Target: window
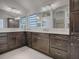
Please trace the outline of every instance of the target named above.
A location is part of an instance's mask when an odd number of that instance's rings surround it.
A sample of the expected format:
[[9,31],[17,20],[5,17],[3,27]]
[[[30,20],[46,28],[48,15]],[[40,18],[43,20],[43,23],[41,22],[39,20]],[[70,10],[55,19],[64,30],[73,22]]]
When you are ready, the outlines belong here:
[[26,27],[27,17],[21,17],[19,23],[21,29],[25,29]]
[[3,19],[0,19],[0,29],[4,28],[4,23]]
[[32,15],[28,17],[28,22],[29,28],[36,28],[37,26],[37,15]]
[[51,28],[51,16],[50,11],[44,11],[46,12],[42,12],[42,18],[41,16],[42,24],[42,28],[45,29]]

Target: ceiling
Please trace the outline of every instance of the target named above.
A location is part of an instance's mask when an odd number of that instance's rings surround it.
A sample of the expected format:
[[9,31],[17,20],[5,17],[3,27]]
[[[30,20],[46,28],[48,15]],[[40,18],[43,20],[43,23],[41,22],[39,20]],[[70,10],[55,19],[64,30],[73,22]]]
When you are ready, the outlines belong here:
[[21,15],[8,12],[9,15],[14,16],[19,16],[23,15],[26,16],[32,14],[36,12],[38,12],[38,11],[40,8],[50,4],[55,3],[61,1],[68,1],[66,0],[0,0],[0,9],[3,10],[4,10],[4,7],[8,7],[6,6],[20,10],[22,13]]

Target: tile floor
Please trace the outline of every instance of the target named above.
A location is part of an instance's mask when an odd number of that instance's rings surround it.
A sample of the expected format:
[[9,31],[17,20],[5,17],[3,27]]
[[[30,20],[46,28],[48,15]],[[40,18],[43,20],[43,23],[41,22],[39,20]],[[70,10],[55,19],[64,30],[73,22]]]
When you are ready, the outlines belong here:
[[25,46],[25,47],[20,48],[6,53],[1,55],[0,54],[0,59],[54,59],[52,58],[51,58],[43,54],[32,49]]

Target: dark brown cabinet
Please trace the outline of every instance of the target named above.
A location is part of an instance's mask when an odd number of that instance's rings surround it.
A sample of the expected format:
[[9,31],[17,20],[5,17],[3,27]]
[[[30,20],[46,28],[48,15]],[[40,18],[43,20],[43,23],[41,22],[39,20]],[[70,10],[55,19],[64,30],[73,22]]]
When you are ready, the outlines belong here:
[[70,0],[71,7],[71,11],[79,11],[79,0]]
[[70,19],[71,19],[70,23],[70,27],[71,31],[70,29],[71,34],[74,33],[72,34],[77,33],[79,32],[79,25],[78,27],[79,23],[79,0],[70,0],[70,10],[71,8],[70,13]]
[[71,46],[70,51],[71,59],[79,59],[79,55],[78,57],[79,53],[79,33],[78,35],[79,31],[79,0],[70,0],[70,7],[71,11],[70,12],[70,17],[71,15],[70,20],[71,20],[70,23],[71,27],[70,25],[71,33],[72,36],[71,37]]
[[71,44],[70,52],[71,58],[69,59],[79,59],[79,33],[78,35],[79,31],[79,0],[70,0],[70,10],[71,8],[70,13],[70,27],[71,31],[70,29],[71,35],[72,35],[70,39],[71,41],[70,46]]
[[69,36],[65,35],[57,35],[53,34],[55,35],[50,35],[50,54],[53,58],[58,59],[68,59],[69,57],[68,58],[69,52],[69,41],[68,43],[69,39]]
[[73,35],[75,36],[71,36],[72,41],[71,48],[71,59],[79,59],[79,35]]
[[18,48],[25,45],[26,40],[25,37],[24,32],[11,32],[7,33],[0,33],[0,53],[7,52],[5,51],[11,50],[17,48]]
[[47,34],[43,34],[39,33],[41,34],[37,33],[32,33],[32,48],[33,48],[44,53],[49,54],[49,35]]
[[13,49],[14,48],[19,47],[25,45],[25,37],[24,33],[18,32],[13,32],[11,33],[8,34],[8,39],[9,43],[8,41],[9,48]]
[[[70,44],[71,43],[71,40],[69,35],[60,35],[60,34],[58,35],[58,34],[35,33],[35,32],[32,32],[31,33],[29,32],[27,33],[27,36],[26,36],[28,39],[31,39],[29,40],[30,43],[29,43],[29,45],[32,44],[32,46],[31,47],[36,50],[38,50],[38,51],[42,52],[48,55],[49,55],[55,59],[70,59],[72,55],[71,55],[71,50],[72,49]],[[31,40],[31,42],[30,41]],[[27,41],[28,41],[28,40]]]
[[79,12],[72,12],[71,15],[71,20],[72,24],[71,22],[72,26],[71,25],[72,29],[71,31],[74,33],[78,33],[79,31]]

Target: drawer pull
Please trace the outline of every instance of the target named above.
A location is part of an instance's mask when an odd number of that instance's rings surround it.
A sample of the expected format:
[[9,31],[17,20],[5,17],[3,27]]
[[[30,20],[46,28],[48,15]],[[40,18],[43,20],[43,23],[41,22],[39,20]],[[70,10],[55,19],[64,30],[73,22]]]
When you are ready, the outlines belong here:
[[55,54],[61,56],[61,54],[59,53],[57,53]]
[[38,39],[41,39],[39,36]]

